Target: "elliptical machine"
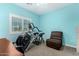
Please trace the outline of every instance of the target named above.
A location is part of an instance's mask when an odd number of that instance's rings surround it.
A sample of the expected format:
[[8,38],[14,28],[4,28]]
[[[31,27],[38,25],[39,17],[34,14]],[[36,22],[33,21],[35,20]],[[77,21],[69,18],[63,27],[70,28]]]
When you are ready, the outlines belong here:
[[[35,38],[36,39],[32,42],[36,45],[38,45],[44,42],[43,35],[46,34],[42,32],[42,31],[38,29],[39,28],[33,25],[35,24],[31,23],[30,26],[32,26],[32,31],[34,32]],[[34,31],[36,29],[38,31]]]
[[[17,46],[16,49],[24,54],[25,51],[29,51],[28,50],[32,43],[33,44],[38,45],[42,43],[43,41],[44,43],[43,37],[44,33],[41,31],[36,27],[35,27],[33,23],[29,23],[29,31],[24,33],[20,35],[19,36],[16,41],[17,42],[15,42]],[[37,31],[37,32],[33,30],[36,29]]]

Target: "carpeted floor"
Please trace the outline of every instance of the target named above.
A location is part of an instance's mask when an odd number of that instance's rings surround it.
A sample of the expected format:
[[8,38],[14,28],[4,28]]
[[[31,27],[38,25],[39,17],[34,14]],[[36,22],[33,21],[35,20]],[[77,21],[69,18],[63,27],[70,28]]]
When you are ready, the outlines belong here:
[[44,44],[40,44],[42,45],[32,47],[32,48],[28,50],[30,51],[25,52],[25,55],[28,56],[79,56],[79,53],[77,53],[75,48],[67,47],[65,47],[61,50],[56,50],[48,47]]

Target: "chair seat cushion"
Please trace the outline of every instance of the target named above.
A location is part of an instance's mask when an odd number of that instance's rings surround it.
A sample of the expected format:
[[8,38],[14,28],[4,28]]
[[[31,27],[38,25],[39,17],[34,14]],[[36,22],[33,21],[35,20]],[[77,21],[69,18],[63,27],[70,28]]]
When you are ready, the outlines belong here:
[[53,48],[59,50],[60,50],[61,46],[62,48],[62,44],[61,40],[53,39],[50,39],[46,40],[46,45],[51,48]]
[[61,43],[61,40],[55,39],[49,39],[51,40],[46,40],[53,43]]

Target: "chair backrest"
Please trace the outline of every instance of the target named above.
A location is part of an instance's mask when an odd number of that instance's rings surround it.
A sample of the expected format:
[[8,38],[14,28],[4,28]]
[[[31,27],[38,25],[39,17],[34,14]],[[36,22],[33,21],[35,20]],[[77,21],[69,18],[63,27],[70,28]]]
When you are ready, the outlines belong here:
[[59,31],[52,31],[51,34],[50,39],[55,39],[53,38],[58,39],[62,39],[63,33]]

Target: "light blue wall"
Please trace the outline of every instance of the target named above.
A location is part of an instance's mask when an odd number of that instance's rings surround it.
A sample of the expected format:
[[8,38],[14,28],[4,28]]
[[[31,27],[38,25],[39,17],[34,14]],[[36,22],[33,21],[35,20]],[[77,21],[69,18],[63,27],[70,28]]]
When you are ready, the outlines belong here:
[[76,46],[76,39],[77,41],[76,34],[76,27],[79,26],[79,4],[73,4],[65,7],[61,9],[55,10],[57,11],[52,11],[43,15],[40,16],[40,17],[37,15],[33,13],[18,6],[14,4],[0,4],[0,37],[5,37],[9,38],[9,40],[15,41],[18,36],[17,34],[10,34],[9,31],[9,13],[13,13],[19,15],[27,17],[31,17],[32,19],[32,20],[36,26],[40,27],[40,28],[44,33],[45,31],[45,35],[44,38],[46,39],[50,37],[51,30],[52,31],[56,31],[54,30],[63,31],[64,35],[63,43],[66,44],[73,45],[71,46]]
[[76,27],[79,26],[79,4],[72,4],[68,6],[65,6],[65,7],[55,11],[52,11],[41,16],[40,19],[40,28],[41,28],[44,33],[45,31],[45,39],[49,38],[50,36],[51,31],[57,31],[55,30],[59,31],[62,31],[63,33],[64,39],[63,40],[63,44],[67,44],[72,46],[76,46],[76,42],[77,38],[76,33],[77,35],[76,31]]
[[34,22],[35,25],[39,27],[39,20],[38,22],[39,16],[25,9],[18,6],[14,4],[0,4],[0,38],[3,37],[9,38],[9,40],[16,41],[16,38],[19,36],[16,34],[10,34],[9,31],[9,15],[10,13],[14,13],[14,14],[26,17],[31,17],[33,22]]

